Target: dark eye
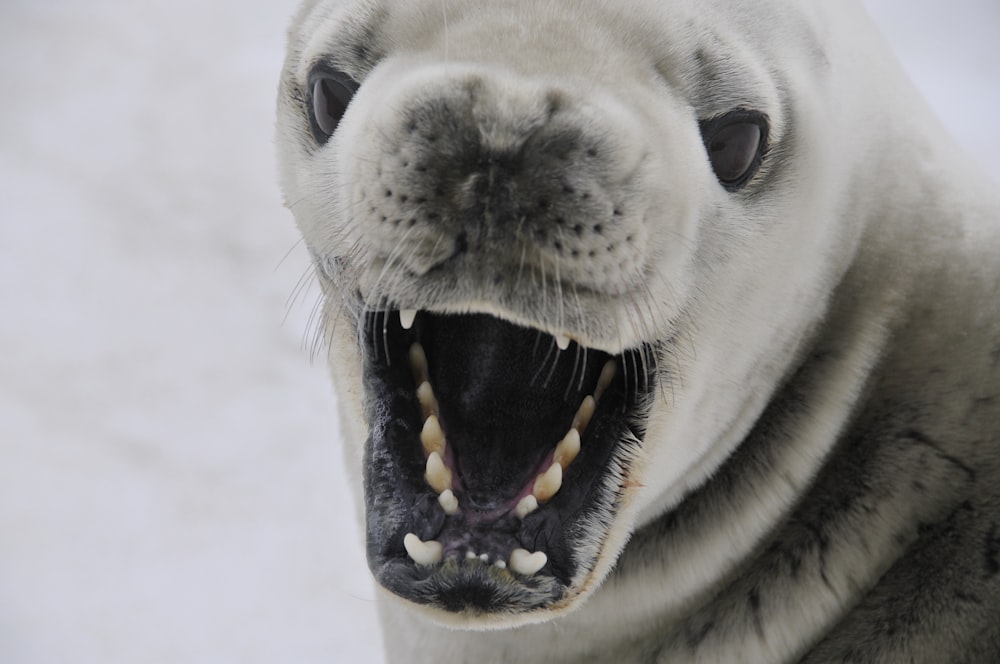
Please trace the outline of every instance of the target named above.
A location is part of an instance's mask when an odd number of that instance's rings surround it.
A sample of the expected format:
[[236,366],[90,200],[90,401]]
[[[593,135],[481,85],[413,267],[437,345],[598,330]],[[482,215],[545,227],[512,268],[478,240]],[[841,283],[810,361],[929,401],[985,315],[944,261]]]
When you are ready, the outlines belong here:
[[321,144],[326,142],[335,131],[359,85],[345,73],[322,66],[313,70],[309,77],[309,91],[308,102],[311,128],[316,141]]
[[767,117],[758,112],[743,110],[736,110],[700,123],[703,140],[711,165],[720,183],[729,191],[735,191],[747,183],[757,171],[763,158],[767,141],[768,127]]

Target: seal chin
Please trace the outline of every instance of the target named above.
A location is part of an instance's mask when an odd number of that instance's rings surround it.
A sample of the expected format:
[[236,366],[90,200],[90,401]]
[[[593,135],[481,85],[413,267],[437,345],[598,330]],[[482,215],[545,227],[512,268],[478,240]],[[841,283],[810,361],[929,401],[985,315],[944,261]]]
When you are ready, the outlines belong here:
[[510,617],[564,608],[589,587],[623,497],[644,429],[655,371],[650,344],[614,355],[485,314],[447,315],[402,310],[367,312],[358,322],[366,410],[369,426],[364,472],[368,561],[377,582],[399,597],[436,610],[447,621]]

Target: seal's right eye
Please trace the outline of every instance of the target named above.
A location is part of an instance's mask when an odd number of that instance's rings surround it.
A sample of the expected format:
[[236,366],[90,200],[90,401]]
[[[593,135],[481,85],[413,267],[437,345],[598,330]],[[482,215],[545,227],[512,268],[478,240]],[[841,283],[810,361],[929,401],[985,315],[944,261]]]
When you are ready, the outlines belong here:
[[319,66],[312,71],[309,77],[309,94],[307,100],[311,128],[316,141],[320,144],[325,143],[333,134],[359,86],[348,74],[325,66]]

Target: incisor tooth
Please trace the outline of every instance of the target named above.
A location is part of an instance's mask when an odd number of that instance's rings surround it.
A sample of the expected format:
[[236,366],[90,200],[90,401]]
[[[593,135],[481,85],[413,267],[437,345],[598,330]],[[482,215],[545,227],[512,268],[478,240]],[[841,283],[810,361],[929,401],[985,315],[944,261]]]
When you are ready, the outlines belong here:
[[408,533],[404,538],[404,546],[409,556],[419,565],[432,565],[441,562],[443,555],[443,548],[441,543],[434,541],[422,542],[416,534]]
[[565,350],[569,347],[570,341],[569,337],[564,335],[559,335],[555,336],[557,346],[561,350]]
[[447,489],[439,495],[439,503],[447,515],[453,515],[457,513],[459,504],[456,497],[451,489]]
[[415,319],[417,311],[413,309],[400,309],[399,314],[400,322],[403,329],[407,330],[411,329]]
[[452,474],[443,461],[441,456],[436,452],[432,452],[427,460],[425,478],[429,485],[439,494],[451,488],[452,480]]
[[571,427],[581,434],[585,430],[591,420],[596,409],[596,399],[588,394],[582,401],[580,406],[574,417]]
[[515,508],[515,515],[522,520],[529,514],[535,511],[539,506],[538,501],[534,495],[528,494],[520,500]]
[[539,502],[543,503],[549,500],[558,492],[561,487],[562,481],[562,468],[560,464],[554,462],[546,471],[538,476],[534,484],[532,493]]
[[427,418],[424,423],[420,436],[421,443],[426,454],[430,454],[436,452],[443,457],[446,446],[446,440],[437,415],[430,414]]
[[425,418],[433,414],[437,415],[438,409],[437,401],[432,388],[429,382],[425,381],[420,384],[417,390],[417,395]]
[[416,384],[420,385],[428,381],[428,365],[426,355],[422,346],[418,341],[410,346],[409,358]]
[[547,562],[547,555],[540,551],[532,553],[524,549],[519,548],[512,551],[509,565],[512,570],[520,574],[527,576],[535,575]]
[[608,360],[602,369],[594,394],[595,400],[599,400],[601,396],[611,383],[616,373],[617,368],[614,360]]
[[569,466],[579,453],[581,446],[580,434],[574,427],[566,435],[557,446],[554,453],[554,461],[564,468]]

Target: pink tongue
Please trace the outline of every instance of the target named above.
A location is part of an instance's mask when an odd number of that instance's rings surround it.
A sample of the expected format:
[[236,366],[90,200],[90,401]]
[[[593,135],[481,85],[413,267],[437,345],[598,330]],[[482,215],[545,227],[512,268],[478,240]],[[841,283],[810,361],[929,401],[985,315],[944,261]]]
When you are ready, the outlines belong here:
[[582,399],[593,388],[605,360],[592,351],[586,353],[573,344],[565,352],[557,349],[554,338],[539,331],[523,328],[486,315],[427,316],[420,335],[428,359],[430,378],[439,404],[441,421],[466,495],[462,505],[487,514],[509,511],[531,486],[546,457],[565,434]]
[[464,491],[462,505],[464,517],[466,522],[474,525],[494,522],[514,512],[519,502],[525,497],[532,494],[535,479],[538,474],[551,465],[554,453],[550,451],[539,466],[532,474],[530,479],[514,497],[504,502],[495,502],[489,509],[483,510],[472,503],[472,499],[469,493]]

